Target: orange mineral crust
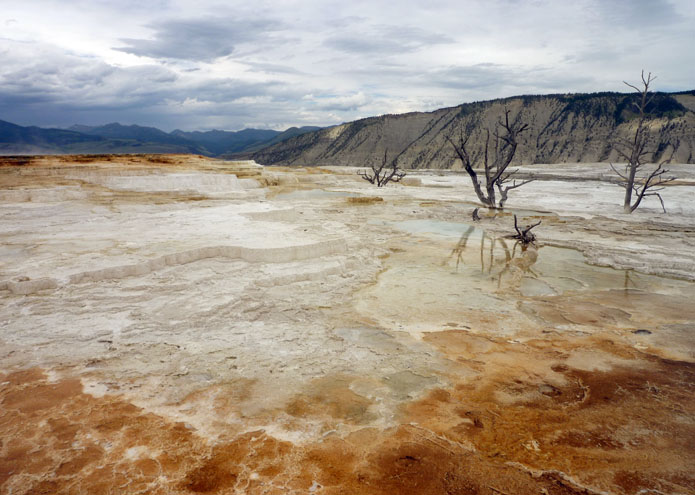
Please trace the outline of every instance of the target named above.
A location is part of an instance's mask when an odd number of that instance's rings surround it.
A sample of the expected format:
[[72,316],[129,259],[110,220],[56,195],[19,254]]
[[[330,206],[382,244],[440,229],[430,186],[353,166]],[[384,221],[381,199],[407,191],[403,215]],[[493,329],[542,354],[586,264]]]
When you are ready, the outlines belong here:
[[[4,493],[115,493],[176,493],[303,493],[319,490],[323,493],[482,493],[639,493],[641,489],[691,493],[695,488],[693,473],[695,432],[693,424],[695,365],[650,358],[609,372],[588,372],[571,368],[553,353],[531,346],[519,354],[519,363],[542,359],[552,370],[553,384],[541,381],[521,366],[513,370],[497,370],[485,378],[464,381],[449,388],[438,388],[403,407],[398,426],[382,429],[371,427],[359,428],[343,437],[331,433],[316,441],[294,443],[277,439],[261,430],[240,434],[227,441],[211,442],[195,433],[190,426],[148,413],[117,396],[94,397],[84,393],[79,379],[52,380],[38,368],[2,376],[0,426],[0,482]],[[286,407],[293,413],[312,416],[349,419],[351,409],[359,410],[361,402],[338,397],[332,401],[316,394],[292,400]],[[466,343],[466,335],[460,332],[436,334],[437,345]],[[506,346],[494,344],[498,353]]]

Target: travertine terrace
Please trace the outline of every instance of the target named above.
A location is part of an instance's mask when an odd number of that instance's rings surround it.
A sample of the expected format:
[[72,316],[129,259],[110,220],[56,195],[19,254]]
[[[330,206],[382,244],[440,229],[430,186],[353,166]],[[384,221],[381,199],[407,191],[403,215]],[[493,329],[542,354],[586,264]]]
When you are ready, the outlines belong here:
[[[621,190],[601,180],[606,164],[525,167],[524,173],[542,178],[514,192],[507,212],[485,213],[478,224],[470,221],[474,197],[465,176],[442,173],[412,173],[401,183],[378,189],[360,180],[353,169],[262,168],[250,162],[222,162],[191,156],[108,156],[4,158],[0,170],[0,367],[0,494],[488,494],[695,494],[695,175],[687,166],[673,167],[681,178],[664,193],[668,216],[655,201],[629,217],[620,213]],[[503,237],[512,230],[514,212],[526,223],[543,221],[536,231],[541,244],[524,250]]]

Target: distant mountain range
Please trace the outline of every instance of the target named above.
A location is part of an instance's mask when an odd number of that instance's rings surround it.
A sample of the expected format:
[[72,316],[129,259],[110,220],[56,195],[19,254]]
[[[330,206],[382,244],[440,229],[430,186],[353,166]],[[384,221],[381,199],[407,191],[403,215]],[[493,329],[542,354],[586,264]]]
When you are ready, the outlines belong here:
[[260,150],[265,146],[277,144],[289,138],[320,129],[319,127],[293,127],[283,132],[271,130],[253,129],[246,129],[236,132],[215,130],[204,132],[188,132],[177,130],[167,133],[157,128],[134,125],[126,126],[116,123],[99,126],[74,125],[68,129],[46,129],[33,126],[24,127],[0,120],[0,154],[72,154],[95,153],[188,153],[219,157],[231,156],[238,153],[246,153]]
[[[469,135],[468,151],[480,164],[485,144],[485,130],[490,129],[493,135],[495,123],[510,109],[510,118],[529,124],[528,130],[522,134],[513,164],[619,161],[612,145],[618,136],[630,136],[634,131],[636,119],[632,103],[637,99],[633,93],[604,93],[521,96],[466,104],[425,113],[421,112],[367,118],[307,133],[264,148],[250,155],[259,163],[267,165],[343,165],[364,166],[381,160],[387,150],[389,160],[395,158],[402,169],[423,168],[452,169],[460,168],[461,164],[446,136]],[[670,151],[669,142],[675,147],[673,161],[677,163],[695,163],[695,90],[676,93],[656,93],[647,110],[649,114],[650,147],[658,150],[657,159]]]

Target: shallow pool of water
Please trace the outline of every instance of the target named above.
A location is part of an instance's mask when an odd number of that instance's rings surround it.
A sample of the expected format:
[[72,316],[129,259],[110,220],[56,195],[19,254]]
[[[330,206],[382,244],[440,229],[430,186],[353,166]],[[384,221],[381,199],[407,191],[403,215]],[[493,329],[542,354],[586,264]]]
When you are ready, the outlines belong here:
[[516,241],[500,237],[494,238],[478,227],[462,222],[451,222],[427,219],[396,222],[389,224],[397,229],[416,235],[429,234],[458,240],[452,243],[447,262],[457,271],[466,276],[478,279],[484,276],[497,283],[497,289],[509,288],[518,289],[523,296],[551,296],[573,291],[601,291],[613,289],[677,292],[685,288],[692,289],[694,284],[666,277],[653,276],[631,270],[621,270],[589,264],[583,254],[576,249],[546,246],[524,248]]
[[477,227],[461,222],[452,222],[424,219],[416,219],[392,223],[391,225],[397,229],[416,234],[432,234],[457,238],[466,235],[470,238],[475,238],[480,239],[484,231]]

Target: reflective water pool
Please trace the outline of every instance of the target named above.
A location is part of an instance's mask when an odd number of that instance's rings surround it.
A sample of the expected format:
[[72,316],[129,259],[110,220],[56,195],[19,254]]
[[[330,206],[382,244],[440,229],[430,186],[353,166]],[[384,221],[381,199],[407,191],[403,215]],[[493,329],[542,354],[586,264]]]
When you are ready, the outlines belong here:
[[[453,324],[457,327],[497,333],[510,334],[526,329],[536,331],[539,323],[550,330],[619,328],[631,331],[637,328],[657,328],[664,325],[687,324],[695,319],[695,309],[690,301],[695,300],[695,284],[685,281],[589,264],[579,250],[546,245],[524,246],[514,240],[491,236],[478,227],[464,223],[425,219],[396,222],[386,224],[413,235],[399,238],[376,284],[360,293],[359,309],[385,326],[418,333]],[[642,339],[648,334],[633,334]]]

